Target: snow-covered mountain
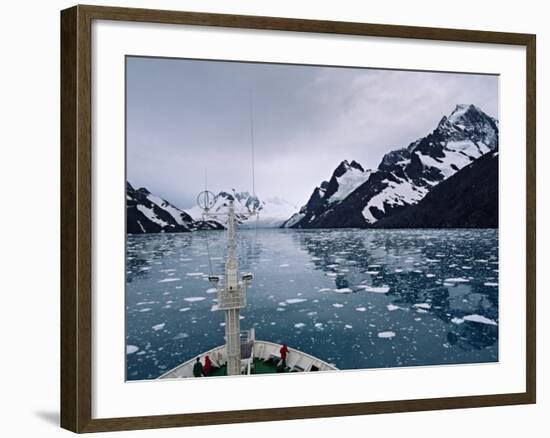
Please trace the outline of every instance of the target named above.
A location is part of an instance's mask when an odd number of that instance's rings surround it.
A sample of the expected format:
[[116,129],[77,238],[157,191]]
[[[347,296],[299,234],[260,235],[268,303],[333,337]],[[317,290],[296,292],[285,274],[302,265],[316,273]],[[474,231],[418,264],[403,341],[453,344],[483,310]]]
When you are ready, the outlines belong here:
[[474,105],[458,105],[448,117],[444,116],[432,132],[407,146],[387,153],[375,171],[364,171],[358,163],[343,161],[336,169],[329,182],[323,182],[320,186],[315,188],[307,204],[302,207],[299,212],[288,219],[282,226],[292,228],[310,228],[367,227],[371,226],[384,217],[388,217],[410,205],[416,204],[435,186],[475,160],[487,153],[498,149],[499,123]]
[[[245,227],[279,228],[287,219],[299,210],[296,206],[284,199],[278,197],[274,197],[262,200],[246,191],[239,192],[234,189],[228,192],[224,191],[218,193],[215,197],[214,204],[210,210],[212,214],[226,212],[230,200],[233,199],[239,223]],[[197,206],[184,211],[195,220],[202,220],[202,210]],[[259,216],[250,216],[250,212],[254,210],[254,206]],[[224,222],[220,217],[219,221]]]
[[162,198],[151,193],[145,188],[134,189],[131,184],[127,181],[126,190],[127,222],[127,234],[135,234],[168,232],[185,232],[194,231],[200,229],[223,229],[223,226],[213,221],[196,221],[189,215]]
[[375,223],[374,227],[381,228],[493,228],[498,227],[498,150],[484,155],[463,168],[436,186],[418,203],[407,207],[393,215],[383,218]]
[[283,225],[286,228],[307,228],[307,225],[315,223],[325,212],[329,211],[344,200],[359,186],[368,180],[372,172],[371,170],[364,170],[362,166],[355,161],[350,162],[343,160],[334,171],[329,181],[323,181],[319,186],[315,188],[306,205],[301,208],[299,212],[290,217]]

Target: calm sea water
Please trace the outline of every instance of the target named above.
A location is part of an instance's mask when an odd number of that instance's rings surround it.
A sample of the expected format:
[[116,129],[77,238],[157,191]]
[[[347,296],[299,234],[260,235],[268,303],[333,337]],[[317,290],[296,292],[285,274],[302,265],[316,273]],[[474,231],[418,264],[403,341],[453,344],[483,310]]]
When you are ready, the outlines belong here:
[[[283,343],[319,357],[343,369],[491,362],[498,361],[498,230],[299,230],[260,229],[238,231],[238,245],[240,270],[254,273],[253,285],[248,289],[248,307],[242,310],[241,329],[256,328],[256,338]],[[213,310],[216,294],[206,277],[211,273],[224,274],[225,231],[206,231],[180,234],[129,235],[127,242],[127,289],[126,328],[127,378],[131,380],[155,378],[174,366],[224,342],[223,312]]]

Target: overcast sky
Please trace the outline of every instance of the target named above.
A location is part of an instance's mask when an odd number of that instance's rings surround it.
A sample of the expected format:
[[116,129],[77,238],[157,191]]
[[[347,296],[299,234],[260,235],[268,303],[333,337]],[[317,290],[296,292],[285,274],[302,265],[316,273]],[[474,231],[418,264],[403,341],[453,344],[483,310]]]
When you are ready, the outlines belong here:
[[460,103],[475,104],[491,116],[498,118],[498,77],[485,75],[398,71],[368,69],[304,66],[128,57],[127,63],[127,178],[136,188],[143,186],[181,208],[194,206],[197,193],[205,188],[205,171],[208,176],[208,189],[214,192],[233,189],[252,191],[251,140],[251,107],[253,116],[256,194],[263,200],[277,195],[301,206],[306,202],[315,186],[328,179],[337,165],[344,159],[357,161],[367,168],[376,168],[385,152],[405,146],[432,131],[443,115],[447,115]]

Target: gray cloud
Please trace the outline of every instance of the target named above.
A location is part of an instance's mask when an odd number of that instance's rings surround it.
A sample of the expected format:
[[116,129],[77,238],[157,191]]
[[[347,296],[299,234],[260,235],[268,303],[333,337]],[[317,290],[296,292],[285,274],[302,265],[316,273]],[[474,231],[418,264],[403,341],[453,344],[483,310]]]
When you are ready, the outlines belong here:
[[193,206],[197,193],[205,187],[205,169],[208,174],[208,188],[214,192],[227,189],[252,190],[251,164],[250,101],[252,96],[255,146],[256,192],[262,198],[280,196],[300,206],[306,201],[313,188],[329,176],[340,161],[354,159],[366,167],[375,168],[386,152],[406,145],[433,130],[442,116],[451,112],[457,103],[473,103],[494,117],[498,117],[498,77],[485,75],[266,64],[129,57],[127,61],[127,170],[129,182],[137,186],[143,186],[184,208]]

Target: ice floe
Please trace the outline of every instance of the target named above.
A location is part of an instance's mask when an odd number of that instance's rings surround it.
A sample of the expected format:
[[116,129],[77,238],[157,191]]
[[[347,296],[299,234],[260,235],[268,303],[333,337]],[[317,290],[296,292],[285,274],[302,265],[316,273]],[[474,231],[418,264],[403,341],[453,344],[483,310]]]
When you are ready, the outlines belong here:
[[486,282],[485,281],[484,286],[494,287],[498,287],[499,284],[496,282]]
[[161,324],[157,324],[153,326],[152,325],[152,329],[155,331],[161,330],[165,327],[165,323],[159,323]]
[[165,278],[158,281],[160,283],[173,282],[182,280],[179,278],[168,277],[170,278]]
[[302,322],[300,322],[295,324],[294,323],[294,327],[299,329],[305,327],[306,324]]
[[352,289],[348,288],[340,288],[336,289],[333,289],[334,292],[344,294],[352,293],[353,292]]
[[184,298],[185,301],[190,302],[197,302],[202,301],[206,299],[205,297],[197,296],[195,297],[188,297]]
[[417,308],[426,309],[430,309],[431,307],[432,306],[428,303],[418,303],[413,305],[413,307]]
[[367,309],[364,307],[357,307],[355,310],[359,312],[365,312]]
[[467,321],[479,323],[484,324],[497,326],[498,324],[497,322],[486,317],[481,315],[475,314],[471,314],[473,315],[468,315],[463,317],[463,319]]
[[461,277],[458,277],[454,278],[448,278],[444,280],[447,283],[465,283],[470,281],[469,279]]
[[400,307],[390,303],[386,306],[388,311],[394,311],[399,309]]
[[378,286],[378,287],[366,285],[358,285],[357,287],[360,289],[364,290],[367,292],[383,294],[385,294],[389,292],[390,288],[389,286]]
[[291,299],[286,299],[285,302],[289,304],[294,304],[303,302],[307,301],[307,299],[301,298],[289,298]]
[[380,338],[391,338],[395,337],[396,333],[392,331],[387,331],[383,332],[379,332],[377,336]]
[[340,308],[344,307],[344,305],[340,303],[333,303],[332,306],[336,308]]
[[127,345],[126,348],[126,353],[127,355],[135,353],[139,350],[139,347],[138,347],[134,345]]

